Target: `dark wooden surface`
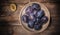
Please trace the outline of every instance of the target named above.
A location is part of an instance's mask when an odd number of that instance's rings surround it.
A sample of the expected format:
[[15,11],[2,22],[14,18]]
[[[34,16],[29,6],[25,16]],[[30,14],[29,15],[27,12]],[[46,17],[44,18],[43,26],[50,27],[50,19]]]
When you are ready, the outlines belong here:
[[[43,3],[48,9],[51,15],[51,19],[49,27],[44,31],[40,33],[34,33],[28,32],[22,28],[22,25],[20,25],[19,20],[19,14],[21,9],[24,5],[28,3],[28,0],[23,1],[25,0],[12,0],[14,1],[10,0],[12,1],[8,1],[4,0],[6,1],[2,1],[0,5],[0,35],[60,35],[60,4],[59,2],[58,4],[59,0],[54,1],[56,0],[31,0],[31,2],[35,2],[33,1]],[[12,3],[16,3],[17,4],[17,8],[16,12],[9,11],[9,5]],[[7,10],[7,8],[8,8],[8,9]]]

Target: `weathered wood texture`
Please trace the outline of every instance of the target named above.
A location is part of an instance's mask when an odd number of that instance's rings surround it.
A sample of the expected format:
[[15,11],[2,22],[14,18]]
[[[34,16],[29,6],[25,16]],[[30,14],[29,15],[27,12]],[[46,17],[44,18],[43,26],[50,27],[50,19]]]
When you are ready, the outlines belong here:
[[[49,27],[44,31],[40,33],[34,33],[28,32],[22,28],[22,25],[20,25],[19,20],[19,14],[22,7],[30,1],[28,0],[12,0],[14,1],[10,0],[11,1],[7,0],[9,1],[2,1],[0,5],[0,35],[59,35],[60,33],[60,21],[59,23],[60,19],[60,6],[59,8],[60,4],[59,2],[58,4],[59,0],[54,1],[56,0],[29,0],[32,2],[39,2],[44,4],[48,9],[51,15],[51,19]],[[12,3],[16,3],[17,4],[17,8],[16,12],[10,12],[9,9],[9,4],[11,4]]]

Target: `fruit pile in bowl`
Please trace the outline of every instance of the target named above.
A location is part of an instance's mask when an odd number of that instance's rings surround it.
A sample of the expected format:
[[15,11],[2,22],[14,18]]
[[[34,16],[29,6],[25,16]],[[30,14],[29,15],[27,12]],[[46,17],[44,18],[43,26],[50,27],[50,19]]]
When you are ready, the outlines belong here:
[[[48,15],[47,17],[47,13],[43,10],[43,7],[42,9],[39,3],[30,3],[29,5],[25,5],[27,6],[23,8],[23,11],[21,11],[21,24],[27,29],[31,31],[36,31],[34,32],[39,31],[41,31],[43,27],[44,30],[43,25],[47,26],[46,22],[47,23],[49,23],[48,20],[49,22],[49,17]],[[49,15],[49,12],[48,14]]]

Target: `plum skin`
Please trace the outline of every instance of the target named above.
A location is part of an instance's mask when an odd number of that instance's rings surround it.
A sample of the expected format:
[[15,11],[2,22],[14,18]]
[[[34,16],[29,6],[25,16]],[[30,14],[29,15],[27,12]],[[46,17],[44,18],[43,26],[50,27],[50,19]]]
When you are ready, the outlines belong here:
[[33,21],[29,21],[28,26],[30,28],[34,28],[34,22]]
[[43,27],[41,25],[37,24],[35,25],[34,26],[35,31],[36,30],[39,30]]
[[23,15],[21,18],[23,19],[21,20],[27,23],[28,23],[29,19],[27,15]]
[[37,11],[41,9],[40,5],[36,3],[33,3],[32,6],[33,9],[37,10]]

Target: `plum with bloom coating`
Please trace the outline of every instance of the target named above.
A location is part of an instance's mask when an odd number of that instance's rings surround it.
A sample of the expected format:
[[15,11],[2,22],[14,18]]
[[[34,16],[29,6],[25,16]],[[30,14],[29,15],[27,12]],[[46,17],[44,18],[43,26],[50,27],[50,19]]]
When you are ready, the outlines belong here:
[[32,8],[38,11],[41,9],[39,4],[35,3],[33,3],[32,6]]
[[27,15],[24,15],[21,17],[24,22],[28,23],[29,19]]

